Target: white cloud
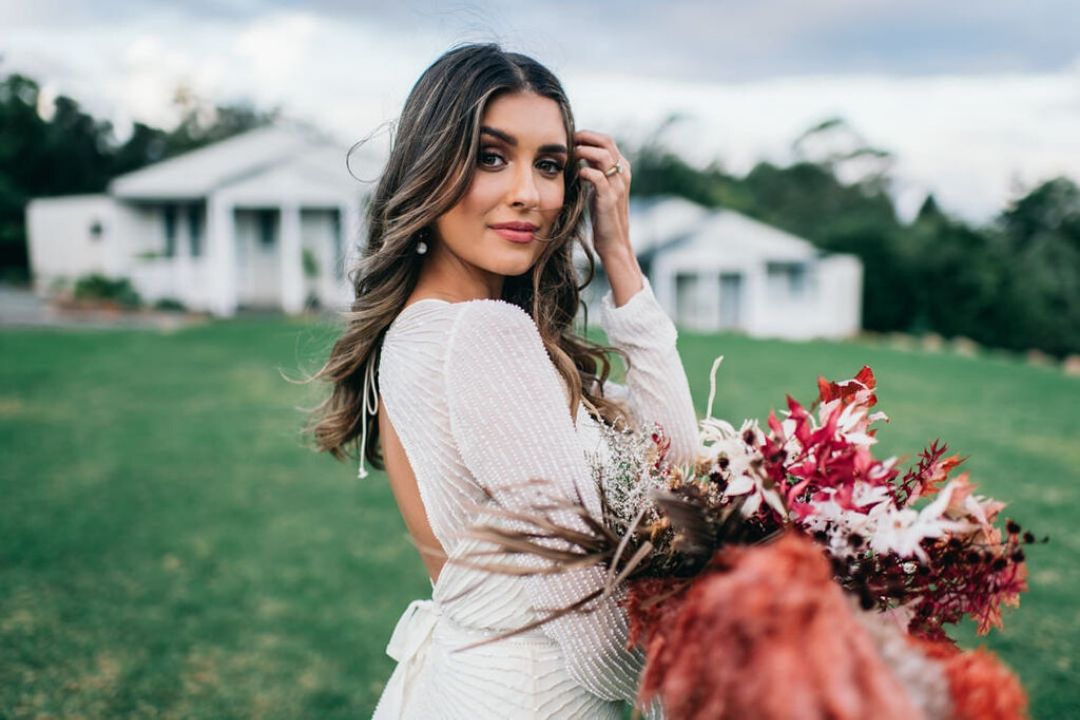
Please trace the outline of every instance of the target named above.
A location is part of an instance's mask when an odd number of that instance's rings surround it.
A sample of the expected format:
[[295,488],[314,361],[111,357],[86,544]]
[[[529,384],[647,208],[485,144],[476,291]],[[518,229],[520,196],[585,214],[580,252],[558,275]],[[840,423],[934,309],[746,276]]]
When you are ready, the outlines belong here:
[[567,81],[580,123],[622,129],[630,138],[640,138],[673,109],[693,115],[693,122],[677,125],[665,136],[672,147],[701,166],[717,156],[730,171],[742,174],[761,158],[783,163],[790,159],[790,143],[803,131],[829,116],[841,115],[873,145],[895,153],[899,196],[910,213],[927,189],[934,191],[942,205],[970,220],[983,220],[1004,205],[1015,177],[1031,184],[1059,173],[1080,177],[1080,85],[1074,71],[1038,75],[933,77],[831,76],[783,78],[747,83],[715,84],[662,82],[626,77],[578,75]]
[[234,53],[237,57],[239,67],[244,67],[255,83],[255,94],[264,97],[271,97],[297,85],[305,80],[304,74],[313,52],[312,43],[325,32],[321,21],[312,15],[297,13],[276,13],[256,20],[239,32],[233,45]]
[[[579,58],[580,36],[565,38],[515,30],[504,33],[548,64],[563,77],[581,126],[633,139],[653,130],[674,109],[689,113],[692,119],[671,128],[666,137],[673,148],[700,166],[718,157],[729,170],[742,174],[761,158],[786,163],[790,143],[808,127],[834,114],[844,117],[873,145],[896,152],[896,195],[901,211],[909,215],[931,189],[943,206],[969,219],[984,220],[1003,206],[1017,180],[1030,184],[1062,172],[1080,179],[1080,58],[1067,69],[1036,74],[901,76],[881,74],[792,75],[739,82],[682,81],[624,72],[602,72]],[[50,92],[70,94],[96,115],[112,117],[120,128],[134,119],[165,126],[176,120],[171,100],[179,83],[217,101],[247,97],[264,108],[282,103],[286,111],[328,128],[349,145],[396,118],[406,96],[423,69],[462,35],[430,23],[392,32],[375,20],[354,16],[343,20],[309,10],[222,19],[200,19],[174,13],[100,24],[26,25],[5,41],[3,70],[22,69],[46,84]],[[744,42],[773,44],[773,52],[780,54],[797,29],[778,20],[768,36],[743,38]],[[850,11],[850,0],[833,0],[820,6],[819,26],[828,26],[837,13]],[[739,17],[752,25],[754,12],[744,9]],[[724,38],[737,31],[733,22],[723,27]],[[614,41],[607,46],[612,55],[625,49]],[[664,47],[656,47],[652,56],[664,56]]]

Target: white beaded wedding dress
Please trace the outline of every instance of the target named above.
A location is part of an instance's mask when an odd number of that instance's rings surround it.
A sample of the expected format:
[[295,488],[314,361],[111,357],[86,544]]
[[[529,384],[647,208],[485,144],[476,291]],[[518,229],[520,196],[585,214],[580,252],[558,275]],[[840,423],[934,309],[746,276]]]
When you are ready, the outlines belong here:
[[[569,493],[576,484],[590,509],[600,510],[589,461],[604,455],[607,445],[596,422],[581,405],[574,425],[568,410],[569,393],[543,345],[535,323],[523,309],[502,300],[482,299],[453,303],[427,297],[406,306],[385,333],[378,369],[378,389],[411,465],[432,530],[451,559],[480,547],[477,541],[460,536],[477,518],[474,504],[486,501],[481,486],[493,490],[503,505],[511,508],[533,496],[513,487],[530,478],[547,478]],[[414,600],[398,620],[386,650],[398,662],[379,700],[373,720],[621,718],[625,702],[633,700],[645,657],[640,649],[627,650],[628,620],[616,597],[606,598],[587,614],[573,613],[522,634],[458,653],[453,650],[541,618],[544,608],[561,607],[602,586],[605,573],[596,566],[571,573],[524,577],[482,572],[447,561],[433,586],[431,599]],[[619,308],[614,306],[610,289],[601,300],[600,323],[611,344],[626,351],[632,363],[624,385],[606,383],[605,395],[624,398],[639,424],[661,423],[671,440],[669,456],[678,463],[691,463],[697,446],[698,425],[686,373],[676,348],[676,327],[657,302],[647,278],[644,287]],[[658,700],[645,716],[663,718]]]

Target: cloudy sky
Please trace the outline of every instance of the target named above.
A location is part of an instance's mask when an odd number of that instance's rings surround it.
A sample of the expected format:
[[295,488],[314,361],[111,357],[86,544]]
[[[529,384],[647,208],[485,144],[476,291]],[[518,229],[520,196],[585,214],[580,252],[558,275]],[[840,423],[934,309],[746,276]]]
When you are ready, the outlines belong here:
[[0,0],[0,72],[23,71],[42,82],[46,97],[69,93],[95,114],[113,119],[121,133],[134,119],[165,126],[175,121],[171,98],[179,82],[214,100],[249,99],[262,107],[281,105],[289,115],[314,121],[350,144],[394,119],[415,79],[443,50],[463,41],[495,41],[538,58],[559,74],[570,95],[579,126],[638,141],[675,111],[686,118],[665,130],[665,142],[698,166],[717,158],[730,172],[743,173],[759,159],[787,162],[792,141],[811,125],[833,116],[843,116],[868,143],[895,153],[895,196],[902,214],[910,215],[930,190],[950,212],[977,223],[988,219],[1021,190],[1061,173],[1080,180],[1080,3],[1075,0],[1014,0],[942,3],[924,0],[805,0],[622,2],[595,0],[540,2],[370,2],[366,0],[195,0],[181,4],[154,0]]

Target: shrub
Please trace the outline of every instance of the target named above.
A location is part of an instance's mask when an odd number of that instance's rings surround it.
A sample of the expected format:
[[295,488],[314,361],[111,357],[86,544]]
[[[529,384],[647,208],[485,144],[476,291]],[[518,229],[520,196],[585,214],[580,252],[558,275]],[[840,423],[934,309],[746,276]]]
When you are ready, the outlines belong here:
[[74,287],[74,297],[78,300],[111,300],[124,307],[139,307],[142,302],[138,293],[127,278],[109,278],[97,273],[80,276],[77,280]]
[[153,307],[157,310],[182,312],[186,310],[186,307],[179,299],[168,297],[158,299],[154,304]]

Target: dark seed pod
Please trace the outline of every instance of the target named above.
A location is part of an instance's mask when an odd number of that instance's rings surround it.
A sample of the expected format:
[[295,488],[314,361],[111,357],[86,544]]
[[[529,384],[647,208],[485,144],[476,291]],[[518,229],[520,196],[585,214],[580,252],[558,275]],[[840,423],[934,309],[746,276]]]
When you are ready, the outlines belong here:
[[869,611],[876,605],[876,600],[867,588],[861,587],[859,590],[859,598],[861,609]]

